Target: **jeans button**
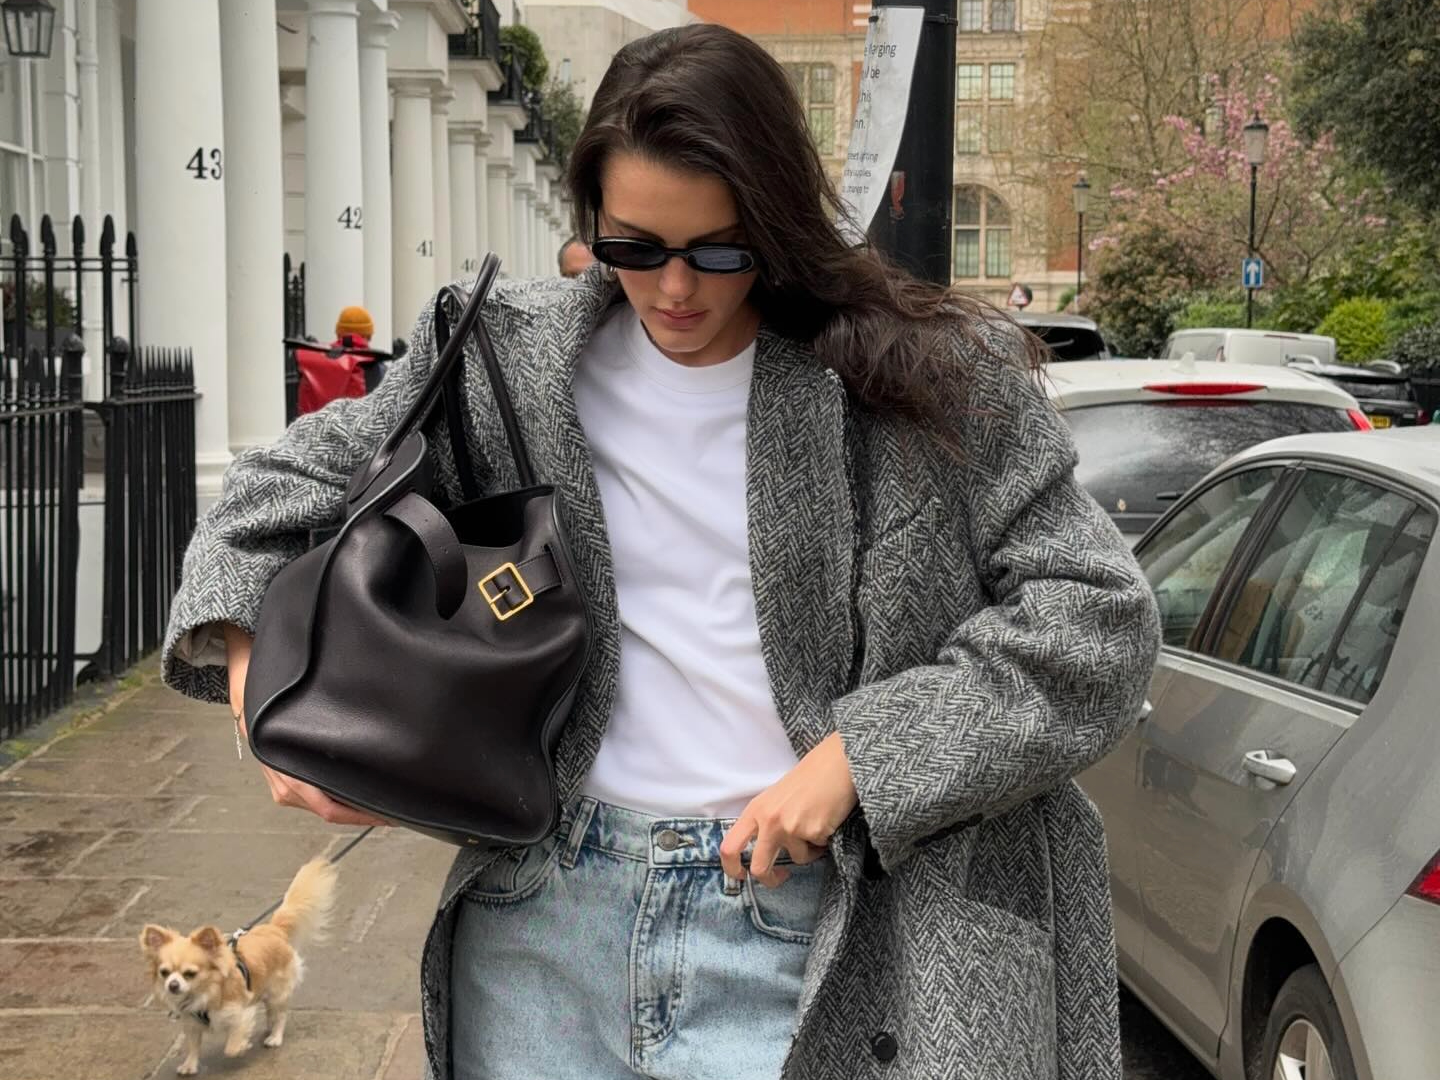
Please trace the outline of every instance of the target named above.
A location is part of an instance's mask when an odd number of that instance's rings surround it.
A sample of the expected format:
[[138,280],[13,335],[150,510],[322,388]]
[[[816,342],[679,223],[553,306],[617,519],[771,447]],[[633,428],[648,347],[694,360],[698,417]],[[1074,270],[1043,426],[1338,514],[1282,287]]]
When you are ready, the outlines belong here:
[[669,829],[664,829],[657,834],[656,839],[656,844],[661,850],[669,852],[675,850],[679,847],[681,842],[678,834],[675,830]]

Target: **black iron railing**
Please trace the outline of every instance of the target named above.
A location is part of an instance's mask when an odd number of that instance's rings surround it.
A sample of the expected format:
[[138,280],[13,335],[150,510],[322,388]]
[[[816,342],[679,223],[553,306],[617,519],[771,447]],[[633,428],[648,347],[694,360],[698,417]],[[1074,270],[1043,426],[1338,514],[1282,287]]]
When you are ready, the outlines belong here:
[[500,88],[488,93],[489,102],[493,104],[524,104],[526,92],[523,81],[523,66],[514,55],[514,50],[503,46],[499,51],[499,65],[505,81]]
[[500,57],[499,46],[500,14],[491,0],[465,0],[464,5],[470,18],[470,24],[463,33],[449,35],[449,56],[459,59],[489,59],[498,62]]
[[[105,217],[94,254],[88,250],[84,225],[77,217],[69,226],[69,253],[62,253],[50,218],[41,219],[38,251],[18,217],[12,217],[0,263],[0,285],[5,295],[0,357],[0,738],[7,738],[70,701],[77,679],[117,673],[160,643],[196,514],[193,364],[187,351],[134,349],[116,334],[117,315],[127,315],[131,335],[138,333],[138,254],[133,233],[120,251],[113,219]],[[76,653],[80,537],[79,496],[85,473],[85,411],[98,414],[103,432],[104,518],[100,648],[93,654]],[[107,343],[100,364],[102,401],[84,401],[85,345],[79,334],[89,315]],[[86,282],[98,278],[100,314],[86,313]]]
[[133,354],[126,340],[117,337],[109,348],[109,382],[105,400],[87,406],[100,414],[105,426],[104,557],[100,647],[80,675],[81,680],[115,675],[161,644],[174,594],[180,583],[182,558],[196,522],[195,389],[191,350],[148,348]]
[[79,544],[78,502],[83,466],[82,342],[72,335],[59,357],[34,352],[0,358],[0,547],[0,738],[7,738],[69,701],[74,688],[77,568]]
[[87,231],[80,216],[73,218],[69,229],[70,253],[61,253],[50,216],[41,218],[39,251],[34,250],[32,239],[18,215],[11,215],[8,232],[8,249],[0,259],[0,289],[4,296],[4,354],[14,358],[34,351],[52,358],[59,355],[62,344],[73,330],[78,331],[85,323],[85,280],[98,277],[100,284],[100,326],[103,342],[115,337],[117,309],[127,313],[130,337],[138,338],[138,252],[134,233],[127,234],[123,249],[117,252],[118,235],[111,215],[103,219],[98,245],[92,253],[87,246]]
[[[283,259],[284,305],[284,329],[286,338],[297,339],[306,337],[306,305],[305,264],[301,263],[298,269],[293,269],[290,255],[286,253]],[[287,425],[295,420],[298,412],[298,392],[300,377],[298,365],[293,347],[285,346],[284,365],[286,420]]]

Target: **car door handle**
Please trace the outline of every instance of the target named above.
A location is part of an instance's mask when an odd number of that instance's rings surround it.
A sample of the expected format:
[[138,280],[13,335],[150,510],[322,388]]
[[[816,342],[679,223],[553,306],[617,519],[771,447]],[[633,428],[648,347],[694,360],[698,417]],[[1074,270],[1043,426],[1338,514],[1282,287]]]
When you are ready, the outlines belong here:
[[1147,697],[1144,701],[1137,714],[1137,720],[1142,722],[1148,719],[1153,714],[1154,707],[1151,701]]
[[1268,750],[1255,750],[1245,754],[1244,767],[1248,772],[1282,785],[1290,783],[1296,775],[1296,768],[1290,760],[1282,756],[1274,755]]

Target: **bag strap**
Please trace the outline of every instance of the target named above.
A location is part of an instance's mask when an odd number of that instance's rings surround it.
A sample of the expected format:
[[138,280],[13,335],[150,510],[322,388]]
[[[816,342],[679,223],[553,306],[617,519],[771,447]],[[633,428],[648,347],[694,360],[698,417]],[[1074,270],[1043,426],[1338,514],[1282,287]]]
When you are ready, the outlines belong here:
[[[462,382],[466,338],[474,337],[484,361],[487,374],[522,486],[535,486],[535,478],[509,393],[489,336],[480,315],[501,262],[493,253],[485,255],[473,289],[467,294],[456,285],[442,289],[435,303],[435,338],[438,355],[424,387],[376,451],[368,474],[378,476],[410,434],[429,423],[437,408],[444,402],[452,450],[467,499],[479,493],[471,470],[464,436]],[[452,325],[444,309],[448,301],[462,309]]]

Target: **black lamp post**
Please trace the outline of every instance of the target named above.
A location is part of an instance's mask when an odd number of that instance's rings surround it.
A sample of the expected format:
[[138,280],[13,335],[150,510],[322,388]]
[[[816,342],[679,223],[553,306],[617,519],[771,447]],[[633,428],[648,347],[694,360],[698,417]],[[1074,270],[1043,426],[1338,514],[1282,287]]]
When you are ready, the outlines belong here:
[[1084,216],[1087,208],[1090,186],[1083,172],[1072,188],[1074,206],[1077,217],[1077,278],[1074,303],[1075,311],[1079,311],[1079,299],[1082,286]]
[[50,56],[52,47],[56,12],[49,0],[4,0],[0,5],[0,13],[3,17],[5,38],[8,51],[12,56],[43,59]]
[[[1248,251],[1251,258],[1255,257],[1256,201],[1258,168],[1265,162],[1269,126],[1259,117],[1258,110],[1253,118],[1243,129],[1244,151],[1250,166],[1250,205]],[[1247,287],[1246,328],[1252,327],[1254,287]]]

